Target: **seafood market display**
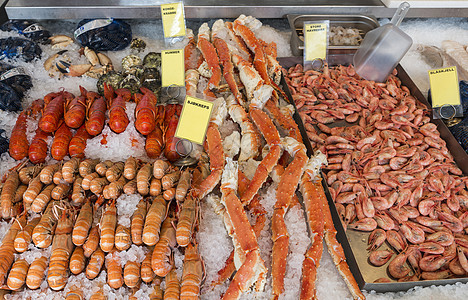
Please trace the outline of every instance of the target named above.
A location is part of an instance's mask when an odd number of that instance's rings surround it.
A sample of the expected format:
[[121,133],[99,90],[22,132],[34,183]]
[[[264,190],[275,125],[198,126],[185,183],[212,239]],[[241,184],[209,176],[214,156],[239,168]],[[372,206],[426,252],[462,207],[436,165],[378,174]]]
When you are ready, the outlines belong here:
[[[374,295],[362,292],[352,274],[341,243],[342,229],[334,226],[335,208],[347,233],[368,231],[368,262],[374,267],[389,273],[375,282],[416,281],[466,277],[468,270],[468,183],[430,119],[429,109],[415,99],[394,72],[385,83],[366,82],[356,75],[352,66],[340,66],[304,71],[300,65],[284,70],[276,56],[289,56],[287,37],[251,16],[242,15],[233,21],[217,20],[188,29],[186,38],[170,47],[185,49],[185,94],[214,103],[203,146],[192,144],[191,158],[196,159],[195,165],[179,167],[181,144],[175,135],[183,105],[165,102],[161,93],[161,50],[166,49],[160,28],[148,26],[145,35],[121,20],[83,20],[78,24],[64,22],[66,28],[47,29],[28,21],[9,21],[0,28],[0,47],[8,60],[0,65],[2,75],[20,67],[27,71],[2,80],[0,131],[1,172],[0,193],[0,281],[8,299],[28,299],[36,297],[78,299],[327,299],[330,269],[336,274],[332,284],[356,300]],[[358,45],[362,36],[350,28],[332,28],[331,43]],[[439,62],[444,66],[465,50],[448,41],[441,46],[448,53]],[[286,98],[283,82],[287,83],[293,99]],[[304,124],[296,124],[292,114],[297,113]],[[314,147],[315,155],[306,151],[308,142]],[[327,201],[334,201],[331,211]]]
[[[145,149],[149,158],[157,158],[164,150],[168,159],[175,159],[179,158],[172,141],[182,106],[176,104],[156,106],[157,100],[156,95],[151,91],[143,87],[141,88],[142,94],[133,94],[127,89],[113,90],[112,86],[104,84],[104,97],[95,92],[89,91],[82,87],[80,96],[75,96],[65,91],[49,93],[42,99],[36,100],[29,109],[21,113],[17,120],[10,145],[10,155],[18,161],[26,157],[33,163],[44,163],[49,153],[52,158],[58,161],[62,160],[65,156],[83,158],[87,140],[98,135],[103,131],[106,121],[111,130],[116,133],[121,133],[126,130],[129,123],[129,118],[126,111],[126,103],[135,98],[137,104],[135,108],[135,127],[138,132],[147,136]],[[38,127],[30,144],[26,136],[28,117],[35,118],[41,109],[43,111],[38,123]],[[53,135],[55,135],[49,149],[48,138]],[[108,121],[106,116],[108,110]]]
[[[181,111],[179,104],[158,105],[160,55],[149,52],[142,60],[136,53],[144,47],[136,41],[132,53],[122,60],[122,73],[108,71],[98,82],[98,93],[80,85],[80,94],[75,95],[63,89],[51,92],[30,104],[17,118],[10,145],[10,155],[19,161],[17,166],[8,172],[2,191],[0,206],[3,219],[19,220],[19,233],[4,242],[8,255],[1,270],[13,297],[29,294],[31,289],[60,292],[70,298],[84,292],[80,289],[89,283],[96,287],[96,293],[112,290],[116,293],[163,295],[167,298],[214,298],[237,299],[245,297],[287,297],[307,299],[316,294],[316,276],[323,238],[354,298],[364,298],[350,271],[330,218],[324,223],[315,224],[317,207],[325,214],[329,212],[318,174],[324,155],[309,161],[298,127],[292,117],[293,110],[279,84],[281,72],[275,43],[262,41],[255,32],[263,26],[259,20],[242,15],[233,22],[216,21],[211,28],[205,23],[198,30],[198,36],[189,33],[185,54],[187,94],[214,101],[214,111],[207,130],[205,147],[196,147],[191,155],[199,160],[197,167],[179,169],[171,164],[180,157],[176,149],[178,139],[174,137]],[[136,134],[135,139],[145,141],[146,156],[115,160],[100,160],[86,155],[90,140],[98,138],[102,145],[130,130]],[[211,263],[208,235],[213,228],[206,225],[206,211],[226,226],[215,228],[227,237],[225,257],[215,264]],[[63,52],[52,56],[47,66],[72,75],[91,76],[77,66],[60,59]],[[310,227],[318,235],[311,241],[307,234],[307,224],[300,202],[302,198],[307,200],[307,214]],[[50,39],[56,48],[69,47],[74,44],[64,35]],[[88,62],[104,65],[97,52],[84,48]],[[28,269],[35,272],[29,277]]]
[[[71,292],[73,288],[67,284],[72,273],[79,280],[95,280],[97,285],[103,285],[102,278],[112,289],[119,289],[125,285],[130,291],[137,292],[142,282],[146,284],[145,292],[163,294],[158,285],[165,281],[167,295],[173,282],[177,281],[177,292],[183,298],[199,295],[204,270],[194,233],[197,227],[198,200],[193,197],[192,181],[201,182],[207,175],[203,163],[197,167],[180,169],[161,159],[148,164],[132,157],[123,162],[102,161],[90,159],[81,160],[74,158],[68,161],[49,165],[20,165],[9,173],[1,192],[1,210],[3,219],[16,218],[0,246],[0,276],[10,290],[33,289]],[[182,274],[180,281],[174,271]],[[48,271],[44,277],[44,271],[48,266]]]
[[[351,66],[326,67],[321,71],[303,71],[302,66],[298,65],[286,71],[291,90],[309,138],[314,146],[327,154],[326,179],[337,210],[344,224],[348,229],[371,232],[369,236],[369,262],[376,267],[385,266],[392,279],[400,281],[434,280],[460,276],[465,277],[468,270],[466,263],[467,247],[468,192],[465,177],[455,163],[434,123],[430,122],[429,109],[413,97],[407,87],[403,86],[394,72],[385,83],[376,83],[360,79]],[[386,242],[391,246],[391,251],[378,249]],[[389,278],[380,278],[376,282],[388,282]]]

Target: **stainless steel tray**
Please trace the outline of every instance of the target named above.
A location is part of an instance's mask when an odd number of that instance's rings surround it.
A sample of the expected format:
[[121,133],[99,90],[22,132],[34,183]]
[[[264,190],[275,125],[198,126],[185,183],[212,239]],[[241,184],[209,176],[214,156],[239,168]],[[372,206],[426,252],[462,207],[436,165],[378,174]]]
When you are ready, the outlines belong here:
[[[387,269],[388,263],[381,267],[374,267],[368,263],[367,244],[369,233],[350,230],[345,232],[330,194],[325,180],[323,180],[323,184],[332,215],[335,227],[338,233],[337,238],[344,250],[348,264],[360,288],[369,291],[374,290],[378,292],[392,292],[405,291],[417,286],[425,286],[453,284],[457,282],[468,283],[468,277],[439,280],[427,280],[408,282],[398,282],[391,279],[387,273]],[[444,123],[440,120],[430,119],[437,126],[441,136],[446,142],[449,150],[453,156],[456,163],[466,176],[468,173],[468,155],[463,149],[450,132]],[[428,102],[402,67],[397,65],[398,77],[416,99],[430,107]],[[285,90],[296,110],[294,118],[297,123],[309,155],[313,152],[303,124],[286,84],[282,83]],[[347,54],[341,54],[337,51],[332,50],[329,55],[329,65],[333,66],[338,64],[349,65],[352,61],[353,55]],[[302,57],[278,58],[281,65],[286,68],[302,63]],[[393,282],[385,283],[374,283],[375,280],[382,277],[388,278]],[[386,244],[380,246],[385,250]]]
[[[292,31],[291,40],[291,49],[294,56],[302,56],[304,48],[303,34],[302,31],[304,22],[309,21],[313,21],[330,20],[330,26],[341,26],[347,28],[354,28],[359,29],[362,39],[367,32],[380,26],[377,20],[373,16],[355,15],[298,15],[288,14],[287,17]],[[329,46],[329,49],[338,49],[345,50],[341,53],[351,52],[349,50],[353,51],[360,46]]]

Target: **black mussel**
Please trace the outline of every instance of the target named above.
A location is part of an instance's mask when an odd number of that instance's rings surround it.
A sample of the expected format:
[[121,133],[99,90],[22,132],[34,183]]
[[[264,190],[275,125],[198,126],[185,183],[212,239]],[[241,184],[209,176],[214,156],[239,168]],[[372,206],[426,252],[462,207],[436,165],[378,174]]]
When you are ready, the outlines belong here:
[[130,90],[132,94],[135,93],[136,93],[139,91],[140,83],[139,79],[134,75],[133,74],[129,74],[121,81],[120,86],[120,88],[122,88]]
[[144,57],[143,62],[143,66],[146,68],[156,68],[160,73],[161,69],[161,53],[151,52]]
[[3,55],[0,55],[0,59],[6,58],[10,58],[21,57],[27,62],[40,57],[42,53],[42,51],[38,44],[32,41],[26,39],[14,37],[10,37],[8,38],[4,38],[0,39],[0,51]]
[[0,62],[0,80],[4,83],[12,87],[17,93],[20,98],[22,98],[25,92],[32,87],[32,82],[30,76],[26,74],[24,68],[20,67],[14,67],[8,64]]
[[1,129],[0,130],[0,154],[2,154],[8,151],[9,147],[9,141],[7,137],[6,136],[5,130]]
[[119,88],[120,87],[120,83],[122,82],[124,78],[121,73],[114,71],[110,71],[98,78],[97,87],[98,91],[102,96],[104,92],[104,83],[106,83],[110,85],[114,88],[114,90]]
[[98,51],[114,51],[121,50],[130,45],[132,38],[131,26],[127,23],[125,21],[113,19],[86,19],[79,22],[75,34],[75,39],[83,46],[87,46],[92,49]]
[[139,38],[134,38],[131,43],[130,47],[132,48],[130,49],[137,50],[135,51],[139,52],[143,51],[146,47],[146,42]]
[[34,23],[28,20],[10,20],[0,25],[0,30],[7,31],[15,31],[24,36],[33,40],[43,43],[49,42],[48,38],[50,37],[50,32],[43,27],[39,23]]
[[158,94],[160,90],[161,86],[161,77],[159,71],[155,68],[145,68],[143,73],[140,79],[141,86],[148,88],[156,94]]
[[14,89],[8,85],[0,81],[0,108],[1,110],[12,111],[18,111],[22,109],[21,103],[21,99]]

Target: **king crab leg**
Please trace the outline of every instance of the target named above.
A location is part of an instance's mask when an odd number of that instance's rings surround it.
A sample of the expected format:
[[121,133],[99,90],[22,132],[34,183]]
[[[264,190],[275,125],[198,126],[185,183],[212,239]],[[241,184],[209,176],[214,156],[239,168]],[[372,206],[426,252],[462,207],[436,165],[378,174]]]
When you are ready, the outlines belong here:
[[203,23],[199,29],[197,46],[199,50],[200,50],[212,73],[212,75],[204,92],[204,94],[208,96],[215,97],[212,90],[218,87],[221,79],[221,70],[217,53],[213,45],[210,41],[210,30],[207,23]]
[[231,161],[233,160],[227,157],[222,179],[221,189],[222,195],[221,201],[229,218],[229,224],[225,223],[229,233],[233,239],[235,244],[241,249],[242,253],[245,257],[230,284],[222,299],[238,299],[243,291],[244,292],[255,282],[257,282],[257,288],[261,290],[263,287],[267,270],[261,258],[256,236],[254,231],[248,220],[242,204],[236,194],[237,186],[238,169],[237,162]]
[[290,137],[286,137],[283,143],[287,151],[294,157],[292,162],[286,167],[278,185],[276,193],[276,201],[272,218],[272,238],[274,243],[273,248],[272,274],[273,280],[273,289],[274,299],[278,298],[280,294],[284,292],[284,275],[286,271],[286,262],[289,245],[289,237],[284,218],[302,174],[308,159],[307,158],[305,146],[294,139]]
[[[312,245],[306,253],[303,265],[303,274],[301,290],[301,299],[305,299],[316,298],[315,285],[316,273],[322,254],[321,237],[323,237],[327,245],[328,251],[332,257],[334,263],[345,282],[354,299],[365,299],[347,264],[343,249],[341,245],[336,238],[337,233],[335,229],[328,204],[318,172],[321,160],[326,162],[324,155],[320,153],[310,159],[307,165],[301,181],[301,191],[303,196],[309,228],[311,233]],[[321,218],[323,221],[323,228],[322,225]]]

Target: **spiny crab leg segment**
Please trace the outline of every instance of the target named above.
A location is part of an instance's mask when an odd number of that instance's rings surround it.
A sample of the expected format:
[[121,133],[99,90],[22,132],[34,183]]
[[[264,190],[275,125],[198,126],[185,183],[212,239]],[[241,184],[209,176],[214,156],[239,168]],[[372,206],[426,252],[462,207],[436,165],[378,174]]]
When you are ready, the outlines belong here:
[[223,75],[225,79],[228,84],[231,91],[236,99],[240,105],[245,106],[244,100],[240,92],[234,77],[234,66],[231,60],[231,53],[227,43],[222,37],[228,35],[227,29],[224,24],[224,21],[220,19],[216,21],[213,25],[212,30],[212,38],[213,44],[216,48],[221,62],[223,67]]
[[[281,68],[275,57],[277,52],[274,49],[275,44],[268,44],[256,38],[255,35],[249,27],[244,24],[251,23],[255,24],[260,22],[255,19],[251,20],[243,15],[242,15],[237,19],[236,19],[233,26],[236,33],[241,36],[249,48],[254,52],[255,56],[253,64],[266,85],[271,85],[285,97],[284,93],[277,85],[281,76]],[[269,100],[266,104],[266,107],[278,122],[288,130],[289,134],[297,140],[302,141],[299,129],[291,117],[283,114],[276,105],[276,104],[273,100]],[[272,69],[268,73],[266,57],[268,57],[268,60],[272,66]],[[269,73],[274,76],[274,80],[271,80]],[[273,95],[276,100],[278,97],[274,91]],[[266,49],[268,54],[265,53],[264,48]],[[268,46],[264,46],[265,43]],[[245,86],[246,83],[243,81]]]
[[365,299],[365,297],[360,290],[358,285],[353,275],[350,270],[345,257],[344,251],[340,243],[337,241],[336,236],[337,232],[334,226],[331,214],[326,197],[321,184],[316,187],[319,189],[319,193],[320,197],[318,199],[322,204],[322,210],[324,218],[324,226],[325,234],[324,236],[328,251],[332,257],[335,265],[346,284],[354,299]]
[[284,292],[284,276],[286,269],[286,264],[289,245],[289,237],[284,218],[301,177],[308,159],[305,146],[289,136],[283,139],[283,145],[290,155],[294,157],[292,161],[286,168],[279,182],[276,193],[276,201],[272,218],[272,239],[274,243],[272,257],[273,255],[272,263],[273,291],[274,299],[278,298],[280,294]]
[[214,47],[210,41],[210,30],[207,23],[203,23],[199,29],[197,46],[199,50],[200,50],[212,73],[212,75],[204,92],[207,96],[215,97],[212,90],[218,87],[221,79],[221,68],[220,68],[218,56]]
[[223,298],[224,299],[238,299],[243,291],[244,293],[255,281],[260,280],[260,289],[262,289],[267,270],[262,259],[260,257],[260,253],[255,233],[248,220],[242,204],[236,194],[238,177],[238,164],[228,157],[222,177],[221,189],[222,195],[221,201],[225,208],[230,222],[229,226],[232,230],[232,237],[235,239],[234,244],[238,244],[243,253],[245,258],[231,282]]
[[241,80],[245,87],[247,98],[252,101],[254,99],[262,103],[261,108],[263,108],[264,103],[270,98],[273,92],[273,88],[265,83],[265,82],[254,67],[247,61],[240,56],[236,54],[232,55],[232,60],[239,71],[239,75]]
[[[347,264],[345,255],[341,244],[337,241],[336,236],[337,232],[334,226],[331,214],[322,184],[319,172],[322,162],[326,162],[326,158],[321,152],[310,159],[306,167],[305,172],[301,181],[301,191],[303,196],[309,228],[311,233],[312,244],[306,253],[305,259],[303,263],[303,274],[301,290],[301,299],[315,299],[315,287],[316,271],[319,265],[322,253],[322,244],[319,240],[323,234],[328,251],[332,257],[334,263],[345,282],[354,299],[365,299]],[[323,219],[323,228],[322,224]]]
[[185,75],[186,95],[195,97],[197,93],[197,88],[199,80],[200,75],[198,71],[194,69],[188,69],[185,74]]
[[241,16],[233,22],[233,28],[236,34],[239,35],[254,54],[254,59],[253,64],[266,84],[270,84],[270,77],[268,76],[267,65],[265,58],[265,53],[264,53],[262,44],[258,40],[255,36],[251,29],[245,25],[245,20]]
[[[260,201],[257,194],[247,207],[247,210],[251,212],[256,218],[255,223],[252,227],[254,231],[257,239],[265,225],[266,219],[266,212]],[[218,273],[218,277],[215,281],[210,284],[213,287],[226,281],[233,274],[236,269],[234,261],[234,249],[228,258],[225,263],[225,265]],[[250,181],[240,169],[238,172],[238,192],[240,197],[246,189]]]
[[198,60],[200,56],[200,54],[197,49],[197,46],[195,41],[193,32],[191,29],[187,29],[187,36],[189,40],[188,44],[185,46],[184,50],[184,54],[185,70],[194,69],[198,67]]
[[241,56],[246,60],[250,62],[252,61],[252,58],[248,48],[242,39],[242,38],[237,35],[236,34],[233,28],[233,23],[231,22],[225,22],[225,25],[228,30],[230,41],[229,45],[233,46],[230,48],[235,49],[236,53],[237,54]]
[[223,148],[221,136],[218,128],[224,121],[227,115],[227,110],[224,98],[217,98],[215,102],[211,119],[207,129],[206,138],[206,146],[208,155],[210,159],[210,169],[211,173],[197,186],[193,190],[194,196],[201,199],[211,192],[215,186],[219,183],[224,166],[224,160],[225,156]]
[[288,114],[281,111],[272,99],[269,99],[265,105],[265,107],[272,116],[281,127],[285,128],[288,132],[289,136],[295,139],[300,142],[302,142],[302,137],[300,133],[299,129],[293,118]]
[[274,167],[277,163],[281,155],[281,143],[279,134],[274,124],[267,114],[260,109],[254,107],[250,109],[249,115],[257,127],[262,133],[270,148],[270,150],[258,166],[252,180],[241,198],[242,203],[250,203],[250,202],[263,184]]
[[277,50],[276,43],[274,42],[269,43],[269,44],[260,40],[264,47],[264,51],[266,55],[268,66],[268,73],[270,77],[275,84],[279,84],[281,77],[282,68],[276,58],[277,58]]
[[231,94],[226,100],[230,117],[237,123],[238,123],[241,129],[241,151],[239,156],[238,161],[245,161],[249,159],[254,158],[258,155],[259,151],[260,141],[260,137],[254,126],[248,117],[248,115],[242,106],[236,101]]
[[309,299],[316,299],[316,290],[315,286],[317,271],[322,255],[323,247],[324,225],[322,206],[322,202],[318,201],[317,202],[319,191],[318,185],[322,185],[320,181],[314,183],[309,175],[306,171],[302,177],[300,187],[306,212],[309,229],[311,237],[311,245],[307,251],[303,262],[302,273],[301,291],[300,298],[304,300]]

